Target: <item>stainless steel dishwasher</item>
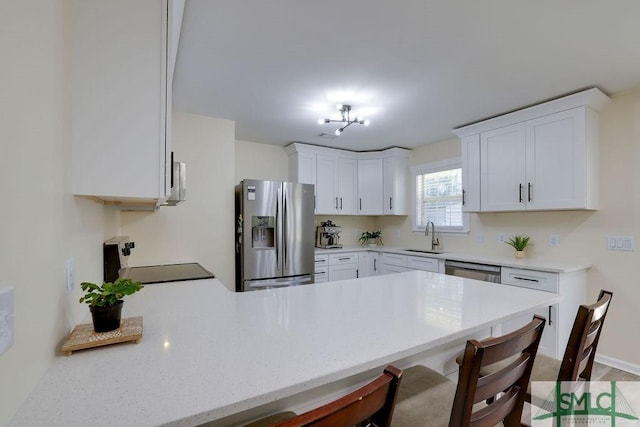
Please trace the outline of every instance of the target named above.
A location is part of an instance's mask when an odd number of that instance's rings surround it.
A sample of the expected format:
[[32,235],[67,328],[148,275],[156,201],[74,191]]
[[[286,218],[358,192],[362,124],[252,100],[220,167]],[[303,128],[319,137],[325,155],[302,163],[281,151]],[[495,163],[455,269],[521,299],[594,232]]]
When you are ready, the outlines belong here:
[[500,266],[485,264],[445,260],[445,274],[450,275],[496,283],[501,283],[501,268]]

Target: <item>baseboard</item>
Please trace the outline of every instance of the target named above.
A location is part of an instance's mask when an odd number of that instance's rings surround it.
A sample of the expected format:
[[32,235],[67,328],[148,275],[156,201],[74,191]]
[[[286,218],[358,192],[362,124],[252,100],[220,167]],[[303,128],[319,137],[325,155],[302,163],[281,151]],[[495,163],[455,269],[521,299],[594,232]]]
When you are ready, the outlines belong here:
[[640,365],[630,363],[625,361],[601,354],[597,354],[595,357],[595,361],[602,364],[618,369],[640,376]]

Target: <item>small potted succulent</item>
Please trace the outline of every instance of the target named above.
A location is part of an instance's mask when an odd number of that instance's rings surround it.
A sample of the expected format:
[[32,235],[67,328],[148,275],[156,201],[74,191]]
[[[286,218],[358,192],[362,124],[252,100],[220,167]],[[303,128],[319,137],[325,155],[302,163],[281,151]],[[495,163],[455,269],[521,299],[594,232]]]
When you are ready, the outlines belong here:
[[372,231],[374,232],[364,231],[359,238],[359,240],[362,246],[366,245],[371,246],[383,245],[381,237],[383,232],[379,231]]
[[86,294],[79,299],[80,303],[87,303],[90,308],[95,332],[106,332],[120,328],[121,313],[124,296],[131,295],[145,287],[139,282],[135,282],[129,279],[123,279],[119,278],[113,282],[105,282],[100,286],[94,283],[86,282],[81,283],[81,288]]
[[532,244],[529,236],[521,235],[515,235],[504,242],[511,246],[515,249],[515,258],[524,258],[524,249]]

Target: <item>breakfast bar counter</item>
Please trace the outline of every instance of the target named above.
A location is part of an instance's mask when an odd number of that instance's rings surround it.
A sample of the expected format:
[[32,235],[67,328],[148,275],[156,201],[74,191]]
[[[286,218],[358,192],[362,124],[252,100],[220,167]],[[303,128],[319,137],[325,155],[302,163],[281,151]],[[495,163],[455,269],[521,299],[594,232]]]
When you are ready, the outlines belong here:
[[125,301],[122,317],[143,316],[143,337],[139,344],[122,344],[75,352],[70,356],[58,356],[11,421],[11,426],[154,426],[161,425],[192,426],[214,421],[213,425],[230,425],[238,416],[346,378],[377,370],[386,365],[444,345],[530,311],[558,303],[562,298],[556,294],[420,271],[319,284],[242,293],[231,292],[216,279],[149,285]]

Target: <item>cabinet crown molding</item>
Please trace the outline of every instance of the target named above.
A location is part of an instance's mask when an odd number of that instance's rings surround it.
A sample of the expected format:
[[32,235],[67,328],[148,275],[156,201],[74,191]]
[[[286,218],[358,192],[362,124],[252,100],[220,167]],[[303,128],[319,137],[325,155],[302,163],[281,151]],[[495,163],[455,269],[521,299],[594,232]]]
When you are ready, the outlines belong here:
[[598,88],[592,88],[586,90],[552,100],[509,113],[505,114],[453,129],[452,132],[460,138],[517,123],[574,108],[584,106],[588,107],[595,111],[600,112],[603,108],[611,99]]
[[372,151],[355,151],[314,145],[305,143],[294,142],[285,147],[282,148],[289,156],[297,152],[308,152],[318,154],[340,155],[342,157],[357,159],[368,159],[381,158],[395,156],[401,156],[408,157],[411,150],[399,147],[392,147],[380,150]]

